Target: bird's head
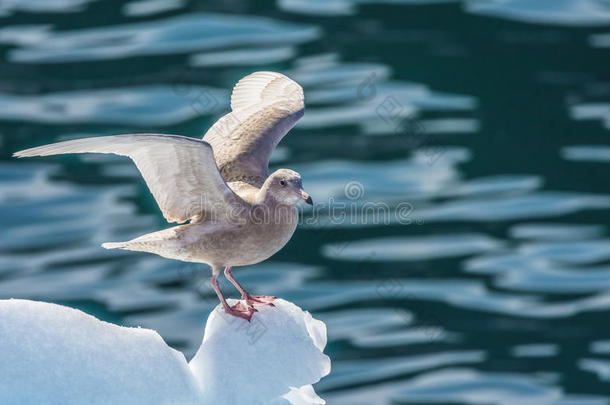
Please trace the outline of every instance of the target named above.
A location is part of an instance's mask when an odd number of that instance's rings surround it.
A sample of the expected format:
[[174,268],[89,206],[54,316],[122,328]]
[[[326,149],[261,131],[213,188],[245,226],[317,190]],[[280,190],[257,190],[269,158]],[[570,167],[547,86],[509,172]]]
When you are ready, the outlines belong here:
[[279,169],[271,174],[266,180],[263,187],[274,199],[283,204],[290,205],[295,205],[300,199],[310,205],[314,205],[312,199],[302,188],[302,182],[300,174],[292,170],[286,169]]

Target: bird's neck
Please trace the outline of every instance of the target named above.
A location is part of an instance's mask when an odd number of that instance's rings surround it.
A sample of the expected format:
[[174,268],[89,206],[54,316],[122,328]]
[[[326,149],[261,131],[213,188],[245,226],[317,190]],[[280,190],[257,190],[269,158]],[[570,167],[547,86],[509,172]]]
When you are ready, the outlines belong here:
[[266,205],[277,204],[277,200],[274,197],[270,191],[270,187],[268,183],[264,183],[261,187],[256,196],[255,201],[256,204],[264,204]]

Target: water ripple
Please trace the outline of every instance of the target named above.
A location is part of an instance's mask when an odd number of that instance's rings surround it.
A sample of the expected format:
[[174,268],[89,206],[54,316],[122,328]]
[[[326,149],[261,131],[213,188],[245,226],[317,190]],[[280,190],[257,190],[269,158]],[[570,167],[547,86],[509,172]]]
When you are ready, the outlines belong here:
[[147,16],[165,12],[182,8],[187,4],[186,0],[138,0],[134,1],[131,1],[124,4],[122,9],[125,16],[136,17]]
[[610,340],[605,340],[603,341],[598,341],[592,342],[590,346],[590,350],[592,353],[599,354],[610,354]]
[[511,237],[517,239],[528,239],[544,241],[590,239],[601,236],[605,231],[605,227],[601,225],[582,225],[572,224],[550,223],[521,223],[511,227],[509,231]]
[[570,114],[573,119],[578,120],[601,120],[603,125],[606,129],[610,129],[610,103],[602,102],[598,102],[596,103],[586,103],[576,104],[570,107]]
[[317,387],[323,390],[329,390],[354,385],[370,384],[376,381],[391,378],[409,373],[420,372],[429,369],[438,367],[458,364],[479,363],[485,359],[485,353],[481,351],[449,351],[432,354],[404,357],[396,357],[389,359],[384,359],[349,361],[338,361],[333,364],[333,373],[320,382]]
[[608,397],[589,395],[566,394],[544,376],[539,377],[516,373],[481,372],[467,368],[450,368],[437,371],[431,371],[417,376],[406,382],[393,382],[363,387],[346,391],[332,392],[324,395],[332,404],[345,405],[358,405],[400,403],[442,403],[512,405],[516,403],[531,405],[608,405]]
[[312,26],[282,22],[268,18],[250,16],[246,17],[220,14],[189,14],[159,20],[63,32],[48,32],[46,37],[27,46],[9,52],[9,61],[24,63],[58,63],[113,59],[138,56],[188,53],[190,52],[228,47],[262,45],[272,43],[294,44],[313,40],[319,36],[319,30]]
[[557,355],[559,351],[559,347],[555,344],[541,343],[531,343],[529,344],[519,345],[512,348],[511,353],[516,357],[552,357]]
[[[610,162],[610,147],[603,145],[577,145],[573,146],[566,146],[561,149],[561,154],[564,159],[574,161],[601,162]],[[608,113],[610,120],[610,109]]]
[[584,370],[592,372],[596,374],[599,379],[606,382],[610,382],[610,360],[594,359],[582,359],[579,363],[579,367]]
[[489,0],[465,0],[465,9],[472,13],[529,23],[575,26],[601,26],[610,24],[610,10],[606,1],[602,0],[538,0],[534,1],[526,0],[505,0],[501,1]]
[[16,12],[43,13],[69,13],[78,12],[84,10],[87,4],[97,0],[31,0],[27,1],[13,0],[5,0],[0,3],[0,16],[7,16]]
[[0,120],[23,120],[53,124],[97,123],[106,124],[110,123],[149,126],[165,126],[182,122],[202,115],[220,112],[228,103],[229,94],[226,90],[192,85],[187,92],[178,91],[175,86],[163,85],[152,86],[130,87],[96,90],[81,90],[32,96],[24,96],[0,93]]
[[[462,0],[464,12],[528,23],[573,26],[602,26],[610,24],[610,12],[606,0],[538,0],[534,1],[526,0]],[[388,0],[384,1],[362,0],[320,0],[316,1],[298,0],[279,0],[278,5],[284,10],[300,14],[331,16],[343,16],[357,14],[358,10],[358,5],[370,3],[387,3],[408,5],[430,5],[444,3],[460,2],[460,0]]]
[[502,242],[482,234],[455,234],[453,235],[439,235],[423,237],[399,237],[359,240],[346,244],[332,244],[323,247],[322,252],[327,257],[340,260],[357,261],[368,260],[383,261],[406,261],[435,259],[464,256],[498,249],[502,246]]

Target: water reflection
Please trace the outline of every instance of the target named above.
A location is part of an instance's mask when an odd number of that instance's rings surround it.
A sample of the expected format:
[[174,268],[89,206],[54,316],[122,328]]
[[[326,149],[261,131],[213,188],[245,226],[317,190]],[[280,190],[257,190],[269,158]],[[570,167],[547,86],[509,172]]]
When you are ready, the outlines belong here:
[[610,34],[604,33],[605,34],[600,34],[592,35],[590,39],[591,46],[605,48],[610,47]]
[[[358,5],[377,2],[374,0],[316,0],[312,1],[302,0],[279,0],[278,4],[282,9],[296,13],[316,15],[329,15],[340,16],[356,14]],[[394,3],[411,4],[424,4],[447,3],[458,1],[459,0],[386,0],[378,3],[385,3],[390,4]]]
[[610,360],[594,359],[584,359],[579,362],[580,369],[582,369],[596,374],[599,379],[606,382],[610,381]]
[[191,57],[191,65],[201,67],[236,66],[242,65],[247,66],[265,65],[271,63],[275,63],[285,61],[291,59],[296,53],[295,47],[290,46],[279,46],[277,47],[262,47],[254,48],[250,47],[242,49],[220,51],[216,52],[209,52],[196,54]]
[[590,349],[591,353],[598,354],[610,354],[610,340],[606,341],[597,341],[592,343]]
[[465,0],[465,6],[466,10],[473,13],[531,23],[552,24],[586,26],[606,25],[610,23],[610,12],[606,0],[538,0],[534,2],[526,0],[507,0],[503,1],[485,0]]
[[0,93],[0,119],[60,124],[89,123],[123,124],[147,126],[165,126],[182,122],[206,114],[220,112],[228,102],[229,94],[226,90],[200,86],[193,86],[184,91],[177,85],[153,86],[95,90],[82,90],[54,93],[37,96],[25,96]]
[[87,4],[97,0],[33,0],[25,2],[17,0],[7,0],[0,3],[0,17],[9,15],[18,12],[43,13],[71,13],[85,10]]
[[519,345],[512,348],[512,354],[516,357],[552,357],[557,355],[559,351],[559,347],[553,344],[537,343],[533,343],[531,344]]
[[123,12],[126,16],[135,17],[147,16],[165,12],[182,8],[186,5],[187,1],[185,0],[137,0],[128,2],[123,5]]
[[[610,13],[606,0],[540,0],[534,1],[520,0],[388,0],[384,3],[391,4],[418,5],[431,5],[449,3],[461,3],[465,12],[491,17],[495,17],[529,23],[566,25],[571,26],[601,26],[610,24]],[[370,3],[378,3],[371,0],[334,0],[328,1],[320,0],[316,1],[298,0],[279,0],[278,4],[282,9],[295,13],[302,14],[332,16],[343,16],[357,14],[359,5]]]
[[95,28],[66,32],[49,32],[34,44],[9,52],[9,60],[15,62],[40,63],[53,63],[115,59],[126,57],[185,53],[207,49],[216,49],[225,47],[263,45],[267,43],[299,43],[312,40],[319,36],[319,30],[313,26],[281,22],[266,18],[247,17],[213,14],[191,14],[175,17],[171,17],[158,21],[134,23],[110,27]]
[[523,223],[517,224],[510,228],[510,237],[518,239],[553,240],[567,240],[590,239],[600,236],[604,233],[605,228],[600,225],[587,225],[571,224],[549,223]]
[[470,234],[454,234],[448,235],[421,237],[402,237],[360,240],[350,243],[341,249],[341,245],[332,245],[323,247],[323,254],[336,259],[358,261],[370,258],[379,261],[402,261],[436,259],[451,257],[458,257],[498,249],[502,246],[501,242],[484,235]]
[[346,361],[342,362],[334,369],[333,374],[326,379],[320,384],[320,388],[328,390],[359,384],[368,384],[402,375],[419,372],[438,367],[461,364],[476,363],[483,361],[485,357],[484,353],[473,351],[471,352],[442,352],[429,355],[401,357],[391,359],[358,361]]
[[601,120],[603,125],[606,129],[610,129],[610,103],[598,102],[600,103],[587,103],[579,104],[572,106],[571,110],[571,115],[573,119],[584,120]]
[[562,156],[567,160],[578,161],[601,162],[610,162],[610,147],[602,145],[579,145],[575,146],[566,146],[561,151]]
[[372,388],[361,388],[348,392],[327,396],[333,404],[352,404],[361,405],[378,402],[379,403],[447,403],[472,404],[485,403],[503,405],[513,404],[518,402],[555,405],[578,404],[596,405],[607,403],[605,397],[590,395],[571,395],[563,393],[561,389],[544,377],[532,377],[519,374],[479,372],[473,369],[461,368],[450,368],[437,371],[432,371],[412,379],[406,384],[389,383],[378,385]]

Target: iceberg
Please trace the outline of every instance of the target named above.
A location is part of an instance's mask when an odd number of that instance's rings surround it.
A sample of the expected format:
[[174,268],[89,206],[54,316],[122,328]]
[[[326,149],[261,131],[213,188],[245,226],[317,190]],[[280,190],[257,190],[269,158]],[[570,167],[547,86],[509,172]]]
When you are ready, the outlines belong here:
[[330,358],[323,353],[326,342],[326,325],[292,303],[279,299],[275,301],[275,307],[261,307],[250,322],[226,315],[219,306],[208,316],[202,345],[188,364],[182,353],[169,347],[157,332],[148,329],[124,327],[105,322],[75,309],[55,304],[27,300],[0,300],[0,404],[200,404],[305,405],[326,403],[315,392],[312,385],[330,372]]

